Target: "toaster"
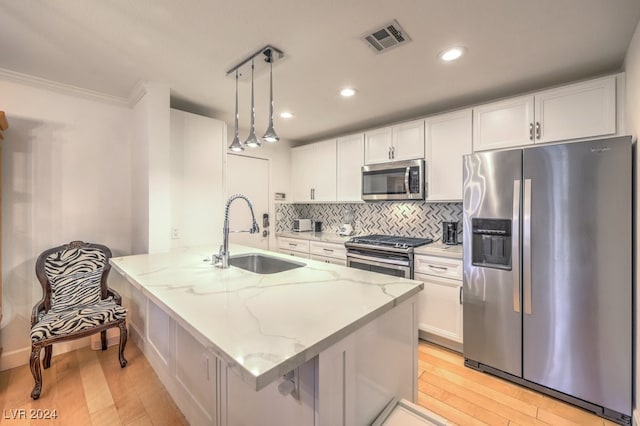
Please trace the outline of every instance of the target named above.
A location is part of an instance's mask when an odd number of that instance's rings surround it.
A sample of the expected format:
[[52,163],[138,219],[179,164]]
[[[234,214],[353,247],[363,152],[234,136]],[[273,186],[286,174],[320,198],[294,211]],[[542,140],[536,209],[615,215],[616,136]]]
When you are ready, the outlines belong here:
[[301,232],[312,231],[312,223],[310,219],[294,219],[293,222],[293,231],[296,232]]

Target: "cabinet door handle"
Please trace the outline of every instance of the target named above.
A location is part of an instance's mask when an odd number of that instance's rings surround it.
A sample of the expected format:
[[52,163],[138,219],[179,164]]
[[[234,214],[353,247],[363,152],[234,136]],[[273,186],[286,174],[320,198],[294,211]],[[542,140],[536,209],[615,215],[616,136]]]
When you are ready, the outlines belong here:
[[389,147],[388,150],[388,159],[391,159],[391,147]]
[[539,122],[536,122],[536,137],[539,141],[541,138],[541,126]]
[[432,269],[444,271],[446,271],[449,269],[446,267],[437,266],[429,264],[427,266]]
[[530,123],[529,126],[529,140],[533,141],[534,139],[534,127],[533,123]]
[[395,159],[395,146],[394,148],[392,145],[391,150],[392,156],[391,154],[392,159]]
[[310,199],[313,199],[313,189],[310,189]]
[[462,297],[463,293],[463,289],[462,285],[459,289],[459,304],[461,305],[463,304]]

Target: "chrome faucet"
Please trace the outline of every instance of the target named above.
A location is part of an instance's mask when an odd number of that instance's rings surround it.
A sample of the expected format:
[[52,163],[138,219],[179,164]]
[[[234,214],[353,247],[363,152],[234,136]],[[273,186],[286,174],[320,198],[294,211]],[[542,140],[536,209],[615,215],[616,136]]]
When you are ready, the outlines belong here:
[[213,255],[213,262],[215,266],[222,268],[229,268],[229,247],[228,249],[229,241],[229,210],[231,203],[237,199],[244,199],[246,202],[250,210],[252,218],[252,225],[249,230],[231,231],[232,232],[241,232],[258,233],[260,230],[254,214],[252,203],[247,197],[241,194],[235,194],[228,199],[225,208],[223,232],[223,244],[220,246],[219,253]]

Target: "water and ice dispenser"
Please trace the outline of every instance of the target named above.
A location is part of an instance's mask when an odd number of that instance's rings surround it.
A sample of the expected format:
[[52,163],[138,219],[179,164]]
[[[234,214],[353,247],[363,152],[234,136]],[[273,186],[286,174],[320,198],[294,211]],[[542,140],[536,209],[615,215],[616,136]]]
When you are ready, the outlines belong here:
[[477,266],[491,268],[511,270],[512,265],[511,247],[512,245],[512,221],[509,219],[494,219],[472,218],[472,265]]

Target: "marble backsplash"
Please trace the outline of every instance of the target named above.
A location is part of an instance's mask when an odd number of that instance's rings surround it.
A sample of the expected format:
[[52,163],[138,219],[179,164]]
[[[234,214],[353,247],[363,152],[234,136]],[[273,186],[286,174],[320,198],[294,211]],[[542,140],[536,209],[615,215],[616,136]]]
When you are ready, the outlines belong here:
[[442,237],[442,221],[458,221],[459,233],[459,241],[461,241],[462,223],[462,203],[430,203],[414,201],[410,202],[381,202],[346,204],[276,204],[276,232],[292,231],[293,218],[306,218],[323,221],[323,232],[335,232],[351,213],[353,219],[354,233],[359,234],[370,234],[377,233],[415,237],[427,237],[439,241]]

